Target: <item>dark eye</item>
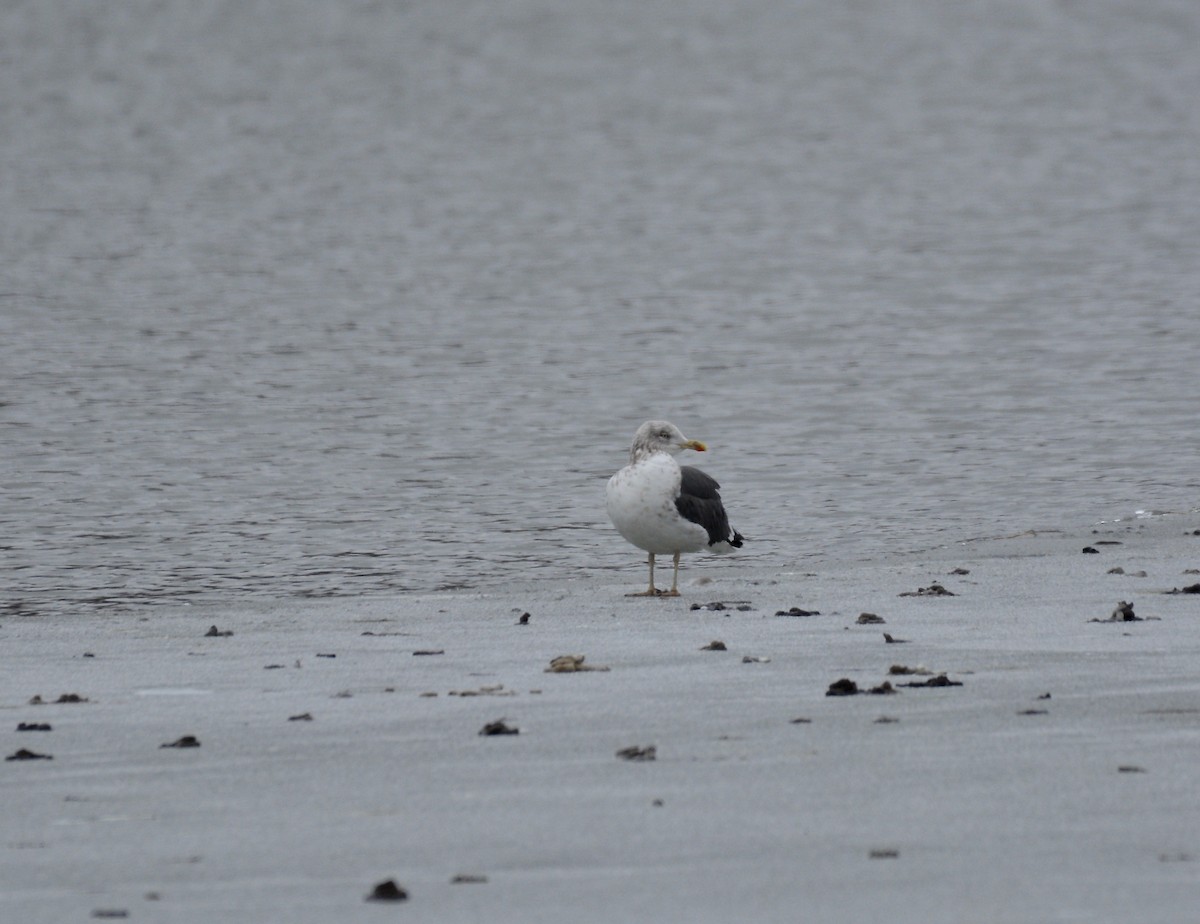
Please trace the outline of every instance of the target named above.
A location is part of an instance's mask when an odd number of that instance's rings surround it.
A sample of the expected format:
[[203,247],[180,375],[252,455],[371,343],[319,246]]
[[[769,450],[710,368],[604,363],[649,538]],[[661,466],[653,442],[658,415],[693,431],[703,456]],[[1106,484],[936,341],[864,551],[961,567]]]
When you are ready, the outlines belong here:
[[669,439],[671,435],[669,431],[664,429],[659,432],[659,436],[664,439]]

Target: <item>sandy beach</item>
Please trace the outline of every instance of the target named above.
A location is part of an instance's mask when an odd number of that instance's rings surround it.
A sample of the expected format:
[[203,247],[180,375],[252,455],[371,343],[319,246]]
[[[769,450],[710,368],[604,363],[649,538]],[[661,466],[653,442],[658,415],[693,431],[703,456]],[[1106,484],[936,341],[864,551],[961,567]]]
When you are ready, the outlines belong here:
[[[747,573],[732,560],[690,559],[679,600],[625,599],[643,575],[636,562],[610,579],[514,585],[487,592],[220,608],[166,607],[81,619],[11,615],[2,620],[5,756],[24,750],[53,758],[5,761],[0,919],[55,922],[119,916],[148,921],[922,921],[1193,921],[1200,897],[1200,806],[1194,796],[1200,736],[1200,594],[1167,593],[1200,582],[1200,518],[1171,516],[1067,534],[1028,535],[963,544],[931,554],[801,572]],[[374,885],[391,878],[408,893],[401,903],[365,902]],[[829,686],[845,677],[863,691],[889,684],[896,692],[829,697]],[[552,658],[577,653],[594,671],[547,673]],[[1137,621],[1104,622],[1120,601],[1132,602]],[[517,734],[479,734],[499,719]],[[938,583],[948,595],[913,594]],[[191,735],[199,747],[167,747]]]

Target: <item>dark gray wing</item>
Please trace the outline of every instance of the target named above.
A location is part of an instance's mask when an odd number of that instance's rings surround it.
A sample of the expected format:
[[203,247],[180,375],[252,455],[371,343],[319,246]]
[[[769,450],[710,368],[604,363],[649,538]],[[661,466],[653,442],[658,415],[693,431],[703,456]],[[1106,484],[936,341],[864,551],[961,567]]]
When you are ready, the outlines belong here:
[[677,510],[684,518],[701,526],[707,531],[710,546],[723,541],[735,547],[741,547],[743,537],[731,529],[727,515],[720,498],[718,481],[696,468],[689,466],[681,466],[681,494],[676,500]]

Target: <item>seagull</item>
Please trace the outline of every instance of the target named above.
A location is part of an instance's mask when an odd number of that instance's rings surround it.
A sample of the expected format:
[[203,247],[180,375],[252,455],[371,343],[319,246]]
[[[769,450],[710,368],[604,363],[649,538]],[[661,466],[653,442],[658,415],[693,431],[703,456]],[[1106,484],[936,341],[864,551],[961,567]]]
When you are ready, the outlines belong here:
[[[661,420],[651,420],[642,424],[635,433],[630,451],[630,463],[612,476],[607,485],[606,504],[608,515],[619,533],[630,543],[648,552],[649,589],[628,596],[679,596],[677,584],[681,553],[705,550],[727,552],[743,545],[744,537],[731,527],[720,497],[718,481],[696,468],[678,465],[673,455],[684,450],[707,451],[705,443],[686,438],[675,424]],[[674,571],[671,590],[656,590],[654,583],[655,555],[673,555]]]

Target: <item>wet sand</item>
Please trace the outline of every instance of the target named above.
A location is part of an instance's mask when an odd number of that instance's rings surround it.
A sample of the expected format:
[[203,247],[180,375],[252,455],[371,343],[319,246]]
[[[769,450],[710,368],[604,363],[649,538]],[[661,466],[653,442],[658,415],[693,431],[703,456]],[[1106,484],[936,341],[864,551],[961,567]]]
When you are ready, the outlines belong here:
[[[1165,592],[1200,582],[1200,517],[1172,516],[1068,534],[1028,535],[960,545],[932,554],[787,573],[691,557],[679,600],[626,599],[645,573],[632,554],[628,569],[600,579],[508,586],[489,592],[203,608],[165,607],[88,618],[11,616],[1,619],[0,729],[5,757],[24,751],[51,757],[4,762],[0,920],[58,922],[110,916],[181,922],[472,921],[1192,921],[1200,896],[1200,805],[1194,797],[1200,731],[1200,594]],[[390,878],[408,894],[393,909],[365,897]],[[553,658],[570,653],[603,670],[547,672]],[[825,695],[842,678],[863,691],[888,684],[896,693]],[[1137,621],[1107,621],[1120,602],[1131,602]],[[913,686],[944,674],[951,685]],[[913,594],[938,583],[948,594]],[[499,722],[509,734],[481,734]]]

